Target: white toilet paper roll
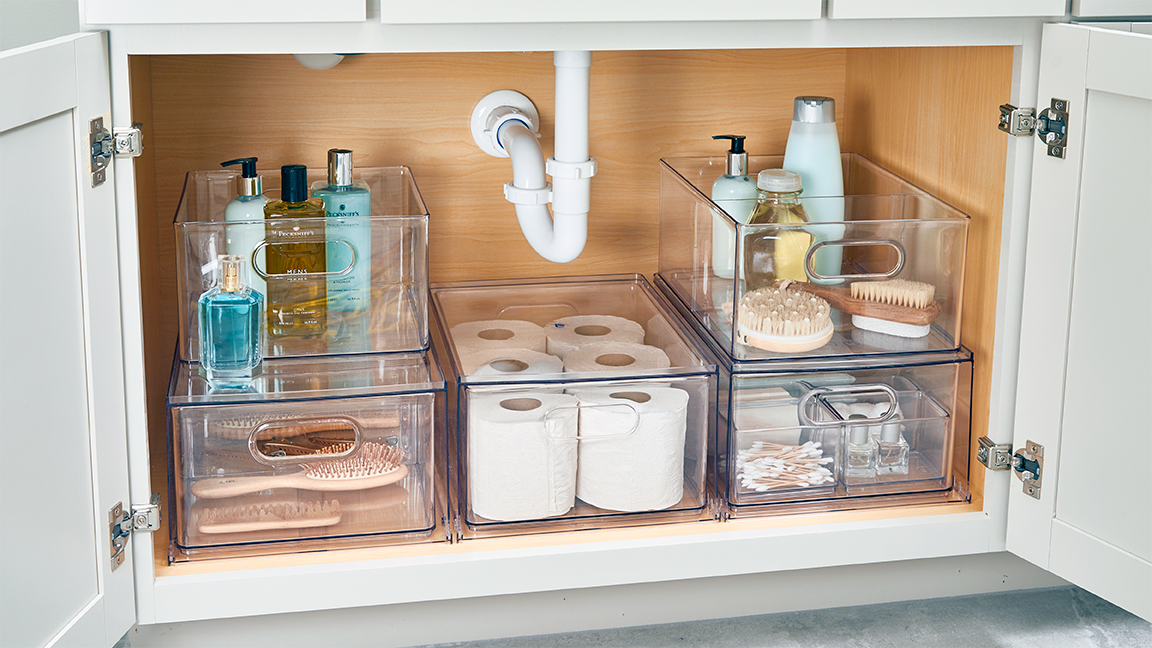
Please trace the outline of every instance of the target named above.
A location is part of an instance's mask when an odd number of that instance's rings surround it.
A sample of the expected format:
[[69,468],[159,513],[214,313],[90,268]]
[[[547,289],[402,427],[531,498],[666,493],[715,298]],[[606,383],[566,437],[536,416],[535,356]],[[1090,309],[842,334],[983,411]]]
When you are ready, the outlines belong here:
[[539,352],[546,352],[547,344],[543,328],[534,323],[521,320],[481,320],[461,323],[451,328],[451,338],[458,354],[462,356],[476,351],[498,349],[527,349]]
[[684,493],[684,447],[689,396],[684,390],[667,387],[629,387],[582,389],[575,394],[580,401],[580,436],[576,494],[582,501],[604,509],[627,512],[665,509],[680,502]]
[[564,359],[564,367],[566,372],[592,372],[611,371],[634,372],[669,368],[670,361],[666,353],[658,347],[622,342],[604,342],[580,347],[570,352]]
[[572,351],[587,344],[610,342],[621,342],[637,344],[644,344],[645,330],[640,324],[625,318],[606,315],[580,315],[561,318],[553,321],[544,327],[547,340],[547,352],[563,359]]
[[471,512],[484,518],[502,521],[528,520],[566,514],[574,505],[577,462],[577,401],[572,395],[536,392],[519,392],[514,394],[474,394],[469,401],[468,426],[468,481]]
[[555,356],[526,349],[493,349],[474,352],[461,356],[462,370],[465,375],[499,375],[511,378],[523,375],[559,373],[563,372],[563,362]]

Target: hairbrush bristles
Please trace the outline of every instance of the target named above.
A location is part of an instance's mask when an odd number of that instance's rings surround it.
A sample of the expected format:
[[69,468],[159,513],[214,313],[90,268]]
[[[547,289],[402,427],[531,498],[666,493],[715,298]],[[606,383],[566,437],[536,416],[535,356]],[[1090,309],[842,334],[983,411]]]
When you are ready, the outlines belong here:
[[234,533],[275,529],[306,528],[335,525],[341,521],[341,508],[338,501],[334,500],[330,502],[303,502],[255,504],[225,507],[212,507],[204,508],[199,515],[198,527],[201,533]]
[[895,280],[868,282],[853,282],[850,287],[852,297],[878,303],[889,304],[914,308],[926,308],[933,302],[935,290],[934,285],[920,282],[897,279]]
[[395,471],[401,464],[404,452],[397,446],[366,442],[358,453],[346,458],[301,464],[309,478],[329,480],[342,479],[356,479],[386,474]]
[[737,316],[741,341],[746,344],[771,351],[794,352],[811,350],[824,345],[831,337],[830,305],[823,298],[797,290],[791,290],[785,285],[777,288],[767,287],[749,292],[741,299]]

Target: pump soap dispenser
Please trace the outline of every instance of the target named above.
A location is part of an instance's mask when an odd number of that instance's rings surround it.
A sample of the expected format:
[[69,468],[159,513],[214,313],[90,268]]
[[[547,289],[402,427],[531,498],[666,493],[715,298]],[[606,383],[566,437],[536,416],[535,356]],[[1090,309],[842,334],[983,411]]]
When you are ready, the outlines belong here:
[[241,165],[241,175],[237,177],[238,195],[226,205],[224,217],[226,222],[242,222],[243,224],[225,226],[227,255],[242,256],[251,270],[248,285],[255,291],[262,294],[266,293],[265,281],[257,269],[266,270],[264,250],[262,247],[253,257],[253,253],[264,239],[264,206],[268,199],[262,194],[262,181],[256,170],[257,157],[246,157],[221,163],[222,167]]
[[[794,98],[793,116],[782,167],[800,173],[804,190],[804,204],[811,223],[830,223],[806,228],[814,235],[815,243],[840,240],[845,232],[844,185],[840,149],[835,119],[835,101],[830,97],[803,96]],[[812,256],[816,276],[811,277],[813,283],[824,285],[843,283],[841,264],[843,248],[837,245],[825,245],[817,249]]]
[[[744,149],[745,135],[716,135],[711,139],[727,139],[731,141],[731,146],[726,155],[725,173],[719,176],[713,183],[711,194],[713,202],[739,223],[747,223],[752,211],[755,207],[758,194],[756,181],[747,175],[747,154]],[[713,268],[716,276],[727,279],[734,277],[736,229],[723,214],[715,213],[713,217]]]

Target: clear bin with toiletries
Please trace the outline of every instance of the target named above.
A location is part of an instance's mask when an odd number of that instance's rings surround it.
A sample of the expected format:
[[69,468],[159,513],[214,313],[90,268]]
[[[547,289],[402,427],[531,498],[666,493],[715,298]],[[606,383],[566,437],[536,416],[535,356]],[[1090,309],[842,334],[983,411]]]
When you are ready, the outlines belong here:
[[690,334],[639,274],[606,276],[442,283],[432,285],[433,337],[445,365],[455,463],[453,484],[461,538],[470,538],[674,522],[714,521],[717,514],[708,498],[708,443],[715,420],[716,366],[705,360],[690,338]]
[[[798,218],[765,225],[740,223],[708,198],[709,186],[725,171],[724,158],[673,158],[661,160],[661,219],[658,273],[705,332],[735,361],[781,361],[806,358],[843,358],[957,350],[959,346],[968,216],[857,154],[842,154],[845,196],[800,198],[808,223]],[[783,156],[749,156],[749,175],[782,166]]]
[[718,483],[728,518],[806,511],[967,502],[969,419],[972,365],[970,352],[963,350],[947,354],[924,355],[897,363],[860,361],[839,366],[799,363],[792,366],[736,364],[720,368],[717,451]]
[[172,473],[171,560],[178,561],[449,540],[445,502],[436,492],[447,471],[433,441],[437,426],[443,426],[443,379],[433,355],[424,353],[385,354],[268,360],[246,389],[212,389],[195,364],[175,361],[168,397],[169,440],[174,467]]
[[[321,218],[273,218],[254,220],[225,220],[225,208],[237,195],[238,172],[229,170],[188,172],[175,218],[177,295],[179,322],[179,353],[182,360],[196,362],[201,349],[197,328],[197,300],[211,285],[219,255],[239,254],[250,260],[251,287],[263,294],[267,312],[261,323],[266,331],[263,358],[273,358],[384,352],[422,351],[428,347],[427,318],[427,210],[409,169],[405,167],[356,168],[357,187],[370,189],[370,214]],[[262,169],[264,195],[273,200],[279,197],[280,172]],[[309,183],[326,177],[323,169],[308,169]]]

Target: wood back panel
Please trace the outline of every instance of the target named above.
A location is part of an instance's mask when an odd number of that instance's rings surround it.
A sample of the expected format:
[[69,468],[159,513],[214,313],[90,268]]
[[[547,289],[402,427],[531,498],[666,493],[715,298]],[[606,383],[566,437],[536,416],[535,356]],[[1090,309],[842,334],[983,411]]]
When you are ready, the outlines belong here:
[[[962,343],[975,354],[971,419],[973,451],[967,456],[957,455],[957,461],[971,461],[979,437],[987,433],[991,392],[992,351],[995,340],[996,304],[1008,137],[996,129],[993,121],[1011,92],[1013,51],[1012,47],[950,48],[895,48],[850,50],[847,57],[845,118],[847,123],[842,138],[845,148],[859,153],[970,215],[962,319]],[[977,499],[983,491],[983,470],[971,470],[971,488]]]

